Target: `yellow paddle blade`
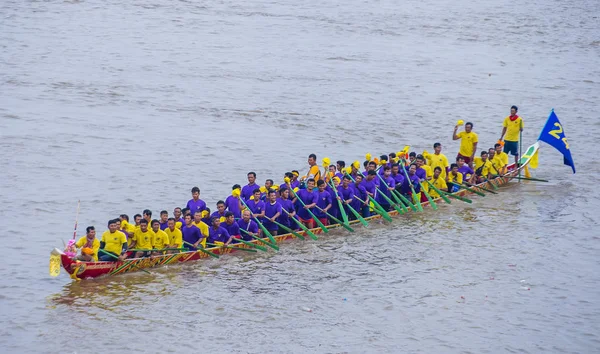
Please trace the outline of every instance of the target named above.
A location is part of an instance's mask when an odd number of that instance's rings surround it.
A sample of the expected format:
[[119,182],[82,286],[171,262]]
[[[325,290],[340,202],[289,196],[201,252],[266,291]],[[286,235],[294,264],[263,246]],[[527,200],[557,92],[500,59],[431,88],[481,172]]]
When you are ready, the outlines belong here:
[[[537,150],[531,159],[528,166],[532,168],[532,169],[536,169],[538,167],[539,159],[538,154],[539,156],[539,150]],[[526,173],[528,172],[526,167]],[[527,177],[529,177],[528,175]]]
[[61,259],[60,255],[51,253],[49,267],[49,272],[50,276],[55,277],[59,275],[60,273],[61,263]]

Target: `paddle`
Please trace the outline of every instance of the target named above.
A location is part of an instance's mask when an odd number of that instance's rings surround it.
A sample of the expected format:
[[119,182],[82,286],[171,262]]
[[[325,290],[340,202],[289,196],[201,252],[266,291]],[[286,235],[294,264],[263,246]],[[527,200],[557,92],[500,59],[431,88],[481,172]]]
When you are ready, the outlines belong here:
[[346,213],[343,207],[341,200],[339,199],[339,195],[336,187],[332,180],[330,186],[333,190],[335,195],[336,200],[338,204],[339,209],[342,215],[342,218],[347,225],[348,222],[348,218]]
[[[311,216],[323,231],[324,233],[328,233],[329,231],[317,217],[312,212],[309,208],[305,208]],[[293,189],[290,188],[297,200],[299,200],[304,207],[306,207],[306,205]]]
[[[263,232],[269,239],[273,244],[276,244],[276,241],[271,234],[263,225],[258,218],[254,218],[260,228]],[[247,205],[243,200],[244,199],[240,197],[240,199],[239,199],[244,206],[245,206],[249,211],[250,209]]]
[[[317,240],[318,238],[316,235],[301,222],[295,218],[294,217],[290,217],[291,221],[292,220],[302,229],[314,240]],[[283,209],[288,215],[290,214],[287,210]]]
[[[401,167],[402,170],[405,175],[405,177],[408,181],[411,189],[413,201],[414,203],[417,207],[419,211],[423,211],[422,205],[421,205],[420,201],[417,200],[417,196],[412,182],[409,177],[408,173],[405,168]],[[406,160],[402,157],[403,164],[406,165]]]
[[[396,195],[394,189],[390,189],[390,193],[395,200],[395,202],[392,202],[389,197],[382,192],[382,191],[377,188],[379,192],[389,204],[393,206],[399,214],[403,214],[408,211],[405,206],[401,201]],[[379,173],[377,173],[377,175],[384,184],[385,188],[389,190],[389,186],[387,183]],[[400,204],[401,208],[398,206]]]
[[463,184],[460,184],[456,183],[456,185],[460,188],[464,189],[472,193],[482,196],[487,196],[484,193],[477,191],[472,188],[470,188]]
[[[463,183],[467,186],[472,187],[479,188],[490,193],[494,194],[498,194],[498,193],[494,191],[479,185],[473,185],[467,182]],[[489,180],[486,180],[486,182],[489,182]]]
[[277,251],[279,250],[279,248],[276,244],[273,244],[264,240],[264,239],[254,235],[245,230],[240,228],[240,231],[243,232],[253,238],[260,241],[262,243]]
[[183,241],[183,243],[188,245],[189,246],[196,248],[197,251],[200,251],[213,257],[218,259],[219,257],[220,256],[212,252],[206,250],[200,245],[198,246],[201,246],[197,248],[192,244],[186,241]]
[[[110,256],[118,261],[118,256],[115,255],[102,249],[98,249],[98,251],[102,253]],[[144,269],[141,268],[131,261],[129,261],[128,264],[130,264],[134,267],[148,274],[153,274],[148,271]]]
[[473,201],[465,197],[460,197],[462,196],[455,195],[451,193],[447,193],[443,192],[445,195],[451,198],[463,201],[464,202],[471,204],[472,202]]
[[73,239],[72,237],[73,241],[76,237],[77,228],[78,224],[78,217],[80,209],[80,200],[78,200],[78,202],[76,214],[76,219],[74,228]]
[[346,205],[348,208],[359,221],[366,227],[368,226],[368,222],[349,204],[342,203],[340,199],[338,194],[337,189],[333,183],[331,187],[334,191],[339,208],[342,214],[343,220],[345,220],[346,224],[350,225],[349,224],[348,218],[344,208],[343,205]]
[[[382,217],[386,220],[390,222],[393,222],[392,218],[389,215],[383,208],[377,206],[376,202],[374,202],[374,206],[373,210]],[[354,197],[358,200],[364,204],[368,204],[364,201],[355,195]],[[372,202],[373,201],[375,200],[369,196],[368,196]]]
[[366,227],[368,226],[368,222],[364,219],[360,213],[353,208],[350,204],[346,204],[355,217]]
[[[262,251],[267,252],[267,248],[264,247],[248,241],[244,240],[240,238],[235,238],[234,240],[245,244],[251,247],[253,247],[257,249]],[[241,228],[240,230],[242,230]]]
[[303,240],[307,239],[302,235],[284,225],[276,221],[272,221],[281,228],[288,233],[290,233],[299,238]]
[[[542,182],[549,182],[549,180],[533,178],[524,177],[514,176],[511,177],[509,176],[506,177],[513,179],[526,180]],[[502,177],[504,177],[503,175]]]
[[433,210],[437,210],[438,208],[436,203],[424,187],[423,183],[421,182],[419,182],[423,191]]
[[425,181],[430,185],[431,188],[435,190],[446,203],[451,204],[451,202],[444,192],[439,189],[432,183],[428,180]]
[[174,250],[187,250],[187,248],[165,248],[161,249],[130,249],[127,251],[143,251],[148,252],[146,251],[158,252]]
[[323,209],[317,206],[315,206],[315,207],[323,212],[328,216],[334,220],[334,221],[342,226],[351,232],[354,232],[354,229],[353,229],[348,225],[344,223],[338,219],[333,216]]
[[252,252],[256,253],[257,251],[254,249],[249,249],[238,247],[226,245],[225,244],[219,245],[211,243],[207,243],[207,245],[223,248],[232,249],[248,252]]

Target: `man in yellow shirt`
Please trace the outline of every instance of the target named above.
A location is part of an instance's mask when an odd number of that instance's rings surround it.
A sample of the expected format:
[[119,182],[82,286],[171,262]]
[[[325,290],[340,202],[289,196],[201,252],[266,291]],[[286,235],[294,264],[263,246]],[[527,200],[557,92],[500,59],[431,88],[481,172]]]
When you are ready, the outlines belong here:
[[[180,229],[176,227],[176,223],[174,218],[169,218],[167,222],[168,223],[168,227],[164,231],[167,235],[170,243],[169,248],[180,248],[183,246],[182,233]],[[173,251],[173,253],[177,252],[178,251]]]
[[454,163],[452,164],[451,165],[451,169],[447,176],[447,180],[448,188],[449,192],[452,193],[456,192],[461,189],[458,186],[463,184],[463,175],[458,170],[458,164]]
[[75,244],[76,248],[82,248],[81,255],[76,258],[82,261],[98,261],[98,250],[100,247],[100,241],[96,239],[96,232],[94,226],[88,226],[86,229],[86,236],[81,237]]
[[315,180],[315,183],[321,179],[321,173],[319,167],[316,162],[317,162],[317,156],[314,154],[310,154],[308,158],[309,170],[306,176],[303,176],[301,180],[306,180],[311,179],[311,178]]
[[[170,242],[168,235],[164,231],[160,229],[160,222],[154,218],[152,221],[152,231],[154,235],[152,242],[153,249],[160,250],[168,247]],[[161,254],[165,251],[159,251],[152,253],[155,255]]]
[[428,166],[430,166],[432,170],[435,170],[435,167],[440,167],[441,171],[441,178],[445,179],[447,174],[447,170],[448,170],[450,166],[447,157],[441,153],[442,147],[441,143],[437,142],[433,145],[434,150],[434,154],[423,154],[427,161]]
[[153,247],[154,232],[148,228],[148,223],[146,219],[142,219],[140,222],[140,229],[136,230],[134,234],[135,247],[145,251],[137,251],[134,256],[134,258],[138,258],[150,255],[150,251]]
[[510,115],[505,118],[503,122],[503,127],[501,135],[499,140],[501,141],[505,138],[504,145],[504,152],[508,154],[509,153],[515,156],[515,167],[516,169],[519,157],[518,144],[520,135],[523,130],[523,119],[517,115],[518,107],[514,105],[511,108]]
[[209,234],[209,228],[207,224],[202,221],[202,213],[198,210],[194,215],[194,220],[191,224],[195,226],[200,230],[200,232],[203,238],[202,239],[201,244],[203,248],[206,247],[206,241]]
[[99,249],[104,251],[105,253],[98,251],[102,254],[98,257],[100,261],[121,261],[125,259],[127,248],[127,240],[125,234],[122,232],[118,231],[116,220],[115,219],[108,221],[108,226],[109,230],[105,231],[102,236]]
[[490,162],[490,166],[488,169],[490,179],[494,177],[492,176],[496,176],[500,173],[496,165],[495,161],[497,161],[495,158],[495,149],[493,148],[489,148],[488,151],[488,161]]
[[465,131],[461,132],[457,134],[458,125],[455,126],[453,133],[453,140],[461,139],[461,143],[457,157],[462,156],[467,164],[471,167],[473,166],[473,161],[475,153],[477,148],[478,140],[478,135],[472,131],[473,123],[467,122],[465,125]]
[[502,150],[502,145],[498,143],[496,143],[494,147],[495,149],[495,154],[493,163],[497,170],[498,170],[499,174],[504,175],[507,171],[508,159],[508,155],[504,152]]
[[490,168],[494,168],[493,167],[488,159],[488,152],[482,150],[481,157],[474,158],[474,162],[475,166],[474,169],[477,176],[476,183],[481,183],[489,179],[490,175]]
[[135,231],[136,227],[133,225],[129,223],[129,218],[127,214],[121,214],[119,218],[121,221],[121,225],[120,230],[126,233],[126,235],[128,238],[133,236],[133,234]]
[[[441,172],[442,174],[442,169],[439,165],[434,168],[434,173],[431,182],[437,189],[441,191],[446,192],[448,188],[445,179],[442,177]],[[432,198],[436,198],[441,197],[435,189],[431,188],[429,192],[429,193]]]

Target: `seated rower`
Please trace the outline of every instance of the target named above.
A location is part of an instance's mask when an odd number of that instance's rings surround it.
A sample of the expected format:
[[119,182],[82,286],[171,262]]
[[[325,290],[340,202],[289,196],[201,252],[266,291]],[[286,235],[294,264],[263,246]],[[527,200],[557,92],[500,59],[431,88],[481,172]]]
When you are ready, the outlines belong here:
[[232,194],[226,198],[225,203],[226,207],[229,212],[233,213],[234,218],[241,218],[241,211],[243,208],[240,201],[241,191],[241,186],[238,184],[234,184],[232,187]]
[[316,207],[314,211],[315,216],[325,225],[329,225],[329,219],[327,214],[332,206],[332,197],[330,193],[326,189],[326,182],[323,180],[318,180],[317,183],[316,200]]
[[488,151],[488,159],[490,163],[489,172],[489,178],[494,178],[492,177],[497,176],[500,174],[501,167],[499,164],[499,160],[495,157],[496,151],[494,148],[489,148]]
[[135,229],[139,229],[140,225],[140,222],[142,218],[142,215],[140,214],[135,214],[134,217],[134,223],[135,223],[134,227]]
[[[284,186],[280,188],[279,192],[280,194],[279,202],[282,207],[282,212],[277,221],[281,224],[291,229],[296,229],[299,227],[289,218],[295,217],[296,212],[292,200],[288,197],[290,197],[290,192],[288,188]],[[284,230],[279,230],[283,233]]]
[[206,247],[206,238],[208,237],[209,229],[208,225],[206,223],[202,221],[202,212],[199,211],[194,214],[193,222],[191,223],[200,230],[201,236],[202,237],[201,242],[202,247]]
[[[443,192],[447,192],[448,191],[448,187],[446,183],[446,182],[442,176],[442,169],[439,165],[434,168],[434,173],[431,181],[432,185],[436,187],[439,190]],[[436,198],[440,197],[439,193],[433,188],[430,188],[429,193],[432,198]]]
[[315,221],[314,220],[308,211],[308,210],[313,208],[316,204],[316,200],[317,196],[314,192],[315,180],[311,178],[306,181],[306,189],[300,189],[296,194],[297,198],[299,198],[303,203],[299,201],[296,202],[296,207],[298,216],[300,220],[306,227],[310,228],[314,228]]
[[108,226],[109,230],[105,231],[102,235],[99,249],[105,252],[99,252],[99,261],[122,261],[126,258],[127,242],[125,234],[117,230],[117,224],[115,219],[108,221]]
[[235,217],[233,213],[228,211],[225,215],[225,223],[220,225],[222,226],[227,230],[230,236],[234,238],[234,240],[237,238],[241,238],[241,233],[240,228],[236,221],[235,222]]
[[258,230],[258,225],[255,221],[251,219],[251,212],[246,209],[242,213],[242,219],[238,220],[238,225],[240,228],[242,239],[246,241],[252,241],[253,239],[249,234],[254,235],[252,236],[260,237]]
[[265,215],[265,205],[264,201],[260,200],[261,192],[259,188],[256,188],[253,192],[252,197],[246,201],[246,204],[252,213],[252,217],[259,222],[262,222]]
[[[420,194],[420,180],[416,173],[417,167],[416,163],[412,163],[408,168],[408,178],[405,178],[404,182],[399,188],[401,193],[406,196],[410,197],[413,203],[419,200],[412,197],[412,193],[411,184],[414,189],[416,194]],[[397,187],[396,189],[398,189],[398,185]]]
[[125,232],[128,238],[132,236],[135,231],[136,227],[133,225],[129,223],[129,218],[127,214],[121,214],[119,218],[121,222],[121,231]]
[[268,199],[265,204],[263,213],[264,217],[264,227],[273,235],[277,235],[278,231],[278,226],[274,223],[282,213],[282,205],[278,202],[277,193],[275,190],[271,189],[268,192]]
[[158,255],[163,254],[164,251],[159,250],[169,247],[170,241],[167,233],[160,229],[160,222],[157,220],[152,220],[152,230],[154,234],[152,241],[153,250],[154,249],[158,250],[153,252],[153,255]]
[[460,156],[458,156],[456,160],[457,162],[458,168],[458,172],[460,172],[461,173],[463,177],[463,181],[468,181],[468,183],[472,183],[476,182],[476,178],[475,171],[465,163],[464,157]]
[[175,223],[175,227],[179,229],[185,224],[185,222],[183,218],[183,211],[180,207],[176,207],[173,212],[174,218],[173,216]]
[[501,143],[496,143],[494,146],[496,152],[495,153],[494,160],[493,162],[496,169],[499,173],[500,175],[504,175],[507,171],[508,159],[508,154],[502,151],[503,148]]
[[460,189],[459,185],[463,185],[463,176],[458,170],[458,166],[456,163],[452,163],[454,164],[451,164],[451,168],[447,175],[447,183],[449,192],[452,193],[459,191]]
[[165,230],[168,226],[168,213],[166,210],[162,210],[160,213],[160,222],[159,224],[160,230]]
[[201,221],[205,223],[206,225],[210,225],[211,223],[211,212],[210,208],[207,207],[206,209],[201,212]]
[[[352,187],[354,195],[352,196],[354,200],[349,205],[363,217],[365,218],[370,216],[370,208],[369,208],[367,191],[364,185],[362,184],[363,180],[363,176],[359,173],[355,178],[355,182],[352,184],[348,184]],[[348,216],[351,220],[355,220],[356,216],[352,213],[348,214]],[[350,177],[346,175],[345,177],[348,177],[348,183],[350,183]]]
[[208,243],[213,244],[217,244],[221,243],[227,245],[232,241],[232,237],[229,234],[227,230],[223,227],[221,225],[220,217],[212,217],[212,225],[209,230]]
[[338,160],[336,163],[337,171],[338,171],[335,175],[336,178],[337,176],[340,180],[343,178],[345,166],[346,166],[345,161],[341,160]]
[[138,258],[142,257],[149,256],[153,247],[153,244],[154,232],[148,228],[148,223],[146,219],[142,219],[140,222],[140,229],[134,233],[134,240],[136,243],[135,245],[136,249],[141,249],[142,251],[135,252],[134,258]]
[[[169,248],[182,248],[183,244],[182,240],[183,236],[181,230],[176,227],[176,223],[175,218],[169,218],[167,222],[169,226],[164,231],[167,235],[169,242]],[[171,253],[176,253],[176,250],[172,250]]]
[[[350,205],[356,200],[355,195],[355,188],[351,186],[351,177],[346,174],[342,180],[342,184],[337,187],[337,199],[341,202],[345,212],[348,216],[352,215],[348,207]],[[362,176],[359,177],[362,181]]]
[[98,261],[98,250],[100,247],[100,241],[96,239],[96,232],[94,226],[88,226],[86,229],[86,236],[81,237],[75,244],[75,247],[81,249],[81,255],[77,256],[77,260],[86,261],[88,262],[93,261],[95,262]]
[[385,211],[389,211],[392,207],[388,201],[382,196],[384,195],[390,199],[392,199],[391,191],[395,189],[395,180],[391,176],[391,167],[386,165],[382,167],[383,173],[382,179],[386,183],[380,183],[379,190],[378,194],[376,199],[381,206]]
[[217,210],[210,215],[211,221],[213,217],[224,217],[226,212],[226,206],[224,201],[220,200],[219,200],[216,205],[217,206]]
[[393,163],[391,166],[391,177],[394,179],[395,185],[401,185],[404,181],[405,177],[403,172],[401,171],[400,170],[400,165],[397,163]]
[[476,183],[481,183],[489,179],[490,175],[490,171],[491,163],[488,159],[488,152],[484,150],[481,153],[481,157],[474,158],[474,166],[476,177],[477,175]]
[[[183,247],[185,247],[193,251],[197,250],[201,246],[204,248],[206,240],[205,236],[201,233],[199,228],[195,226],[191,216],[189,214],[184,217],[185,222],[185,226],[183,226],[181,230],[182,234]],[[198,211],[195,215],[200,216],[202,212]],[[206,226],[203,222],[204,226]]]

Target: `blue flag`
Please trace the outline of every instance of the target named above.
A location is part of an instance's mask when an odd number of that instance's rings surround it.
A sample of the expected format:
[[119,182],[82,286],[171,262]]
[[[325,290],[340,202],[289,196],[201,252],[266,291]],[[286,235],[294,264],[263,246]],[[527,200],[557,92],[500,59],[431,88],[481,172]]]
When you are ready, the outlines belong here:
[[569,145],[562,126],[553,110],[552,110],[543,129],[542,130],[538,139],[547,143],[555,148],[564,155],[564,164],[572,167],[573,173],[575,173],[575,168],[569,147]]

